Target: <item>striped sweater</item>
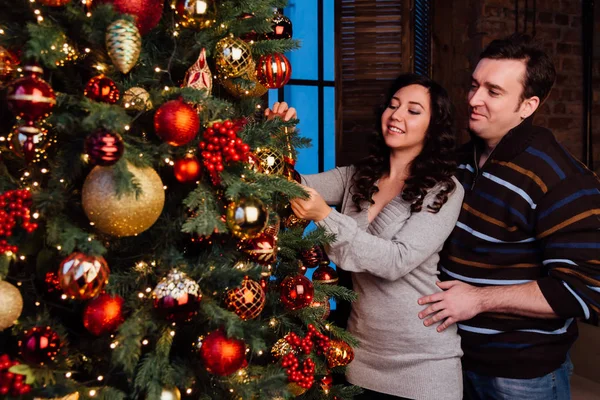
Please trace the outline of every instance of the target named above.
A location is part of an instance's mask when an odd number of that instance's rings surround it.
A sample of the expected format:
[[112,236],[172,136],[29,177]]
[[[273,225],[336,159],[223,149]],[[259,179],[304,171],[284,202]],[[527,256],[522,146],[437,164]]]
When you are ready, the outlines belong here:
[[577,317],[597,323],[600,310],[600,184],[598,177],[574,158],[557,142],[550,131],[532,125],[528,119],[508,133],[500,142],[481,169],[477,163],[480,153],[477,139],[464,146],[460,152],[458,177],[465,189],[465,198],[458,221],[441,254],[440,267],[442,280],[459,280],[476,286],[511,285],[537,281],[542,293],[560,319],[540,319],[495,313],[485,313],[457,324],[462,340],[464,369],[491,376],[526,379],[542,376],[558,368],[564,361],[570,347],[577,337]]

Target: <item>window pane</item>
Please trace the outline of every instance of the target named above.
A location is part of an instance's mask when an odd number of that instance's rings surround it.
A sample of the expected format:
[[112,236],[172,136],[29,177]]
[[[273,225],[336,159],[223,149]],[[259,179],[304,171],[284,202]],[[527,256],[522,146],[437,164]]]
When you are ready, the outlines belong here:
[[290,0],[283,13],[289,17],[293,25],[293,38],[301,41],[301,48],[286,54],[292,65],[292,79],[310,79],[314,80],[318,79],[318,61],[317,57],[318,41],[317,29],[318,25],[317,0]]
[[324,0],[323,8],[324,22],[323,20],[324,28],[323,36],[324,54],[324,79],[331,81],[335,80],[334,58],[335,60],[334,21],[334,0]]
[[285,92],[285,101],[291,106],[296,108],[300,122],[298,126],[299,132],[302,137],[310,138],[313,145],[309,148],[299,149],[296,168],[300,174],[311,174],[319,172],[318,167],[318,96],[317,87],[291,85],[287,85]]
[[324,87],[324,106],[323,104],[324,111],[324,169],[326,170],[333,169],[336,165],[335,152],[336,154],[335,127],[335,88],[331,87]]

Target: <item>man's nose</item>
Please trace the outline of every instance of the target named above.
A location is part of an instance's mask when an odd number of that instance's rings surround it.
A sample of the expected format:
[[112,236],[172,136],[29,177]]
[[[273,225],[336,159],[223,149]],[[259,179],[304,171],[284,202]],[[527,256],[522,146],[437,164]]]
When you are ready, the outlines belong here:
[[469,92],[468,97],[468,102],[471,107],[474,107],[482,104],[482,88],[476,88],[478,89],[473,89]]

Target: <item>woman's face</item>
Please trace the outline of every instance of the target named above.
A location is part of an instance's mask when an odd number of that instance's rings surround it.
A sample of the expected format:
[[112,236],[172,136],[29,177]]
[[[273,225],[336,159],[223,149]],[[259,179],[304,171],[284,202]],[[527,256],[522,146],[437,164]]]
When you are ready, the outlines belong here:
[[426,134],[429,124],[431,113],[430,95],[428,89],[420,85],[414,84],[402,88],[395,93],[391,101],[383,113],[381,118],[383,138],[388,147],[392,150],[406,150],[413,149],[419,152],[423,149]]

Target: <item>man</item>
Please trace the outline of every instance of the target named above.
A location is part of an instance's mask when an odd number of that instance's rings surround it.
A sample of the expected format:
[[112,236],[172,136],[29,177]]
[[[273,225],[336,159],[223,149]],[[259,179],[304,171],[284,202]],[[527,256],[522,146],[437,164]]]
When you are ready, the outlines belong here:
[[577,335],[576,318],[583,318],[597,324],[600,307],[600,184],[597,177],[569,154],[546,129],[532,125],[532,115],[549,94],[555,79],[554,66],[547,55],[529,42],[526,36],[514,35],[506,39],[493,41],[483,52],[473,75],[468,97],[470,109],[469,127],[474,139],[460,150],[459,177],[466,191],[460,217],[441,254],[440,267],[442,292],[423,297],[418,303],[426,307],[418,314],[426,326],[436,325],[440,332],[456,322],[462,338],[465,398],[482,399],[570,399],[569,379],[572,367],[567,354]]

